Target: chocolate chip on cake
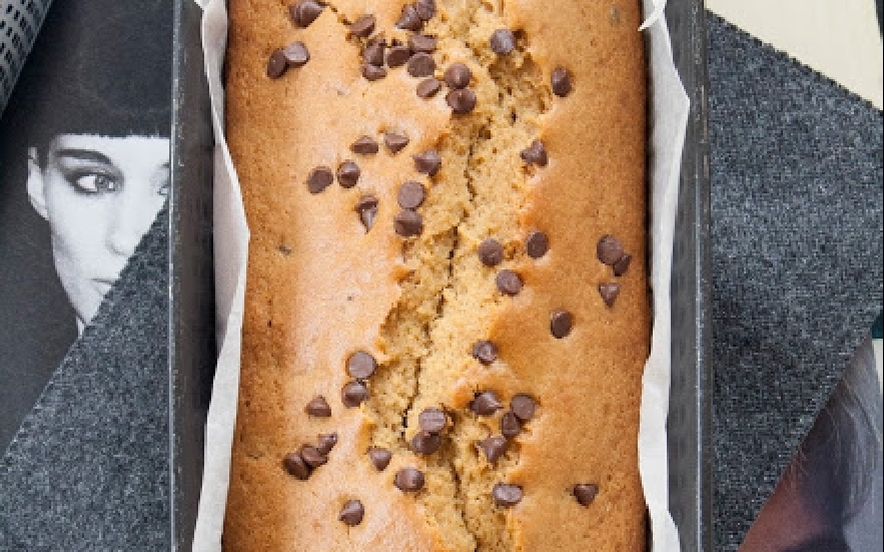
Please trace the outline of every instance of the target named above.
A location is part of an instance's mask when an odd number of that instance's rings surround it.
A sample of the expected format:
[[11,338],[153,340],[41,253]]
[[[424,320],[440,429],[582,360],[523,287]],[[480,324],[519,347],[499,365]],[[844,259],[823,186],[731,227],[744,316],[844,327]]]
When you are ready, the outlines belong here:
[[548,237],[544,232],[538,231],[532,231],[527,235],[525,244],[527,256],[536,259],[543,257],[548,250],[549,246]]
[[366,46],[363,52],[363,60],[368,64],[379,67],[384,66],[385,58],[386,42],[383,40],[374,40]]
[[573,324],[573,317],[570,312],[563,310],[556,310],[551,314],[550,321],[550,330],[553,336],[558,339],[561,339],[567,336],[571,331]]
[[501,263],[503,259],[504,249],[501,243],[492,238],[488,238],[479,244],[477,251],[480,261],[486,266],[492,267]]
[[291,452],[284,457],[283,464],[284,469],[291,475],[300,480],[307,480],[311,473],[311,469],[301,456],[299,452]]
[[494,463],[505,453],[508,445],[508,442],[506,438],[500,435],[491,436],[477,443],[479,447],[483,452],[489,462]]
[[357,379],[367,379],[374,373],[377,368],[377,363],[373,356],[364,351],[357,351],[350,356],[347,362],[347,370],[348,374]]
[[309,445],[305,445],[300,448],[299,453],[302,458],[307,465],[314,469],[324,465],[328,460],[327,456],[320,451],[316,447]]
[[354,161],[347,160],[340,164],[337,171],[337,178],[340,185],[345,188],[351,188],[356,185],[361,174],[361,171],[358,165]]
[[386,77],[387,73],[385,68],[367,63],[363,63],[360,68],[361,75],[368,81],[373,82]]
[[441,447],[442,438],[436,433],[431,433],[422,429],[414,435],[411,440],[411,446],[413,451],[419,454],[428,455],[435,453]]
[[409,37],[408,44],[412,51],[417,52],[431,53],[435,51],[437,47],[437,40],[435,37],[419,34],[415,34]]
[[419,31],[423,26],[424,21],[419,15],[415,5],[413,4],[406,4],[402,9],[400,16],[395,25],[397,28],[415,31]]
[[434,59],[430,54],[423,52],[417,52],[408,59],[407,66],[407,70],[410,75],[414,77],[428,77],[433,75],[436,67]]
[[554,94],[560,97],[566,97],[572,90],[572,84],[570,75],[568,71],[561,67],[556,67],[551,74],[551,86]]
[[397,234],[403,237],[411,237],[419,235],[423,229],[423,223],[422,216],[415,211],[406,209],[399,212],[394,218],[394,229]]
[[510,407],[513,414],[522,422],[527,422],[533,418],[536,410],[536,402],[534,398],[525,394],[516,394],[511,400]]
[[399,67],[406,64],[412,56],[412,51],[408,46],[402,45],[395,45],[390,48],[386,56],[387,65],[392,68]]
[[375,468],[379,471],[384,471],[388,466],[392,458],[392,454],[389,450],[378,447],[371,447],[368,451],[368,457]]
[[447,416],[440,408],[427,408],[420,413],[418,419],[419,425],[421,429],[429,433],[434,434],[440,433],[447,426]]
[[384,143],[390,153],[394,155],[406,147],[409,142],[409,138],[403,134],[389,132],[384,134]]
[[521,424],[513,412],[507,412],[501,417],[500,424],[501,434],[508,439],[511,439],[517,436],[521,430]]
[[484,391],[476,396],[469,406],[471,411],[480,416],[491,416],[504,406],[494,391]]
[[504,55],[508,54],[514,50],[516,45],[516,38],[513,32],[508,29],[497,29],[492,34],[489,41],[490,46],[493,52],[499,55]]
[[620,290],[620,285],[616,283],[601,283],[598,288],[602,298],[607,307],[613,307]]
[[394,480],[394,485],[403,492],[416,492],[422,489],[425,483],[425,478],[423,473],[418,469],[410,467],[406,467],[399,470],[396,474]]
[[599,241],[597,245],[597,257],[604,264],[612,266],[624,256],[624,250],[621,243],[616,238],[611,235],[604,235]]
[[594,484],[576,484],[573,489],[573,494],[579,504],[583,506],[589,506],[595,499],[598,493],[598,486]]
[[418,0],[415,4],[415,8],[416,12],[420,18],[424,21],[428,21],[434,16],[436,9],[435,0]]
[[378,200],[376,197],[369,195],[365,195],[360,198],[356,206],[356,210],[359,215],[361,221],[367,232],[371,229],[378,212]]
[[523,286],[523,283],[520,276],[516,273],[507,269],[499,271],[496,278],[497,289],[502,293],[506,295],[513,296],[517,295],[521,290]]
[[493,486],[492,495],[496,505],[500,507],[510,507],[514,506],[520,502],[523,496],[523,492],[521,487],[514,485],[498,483]]
[[364,508],[362,504],[359,500],[351,500],[346,502],[339,515],[339,520],[350,526],[354,526],[358,525],[362,522],[364,515]]
[[341,392],[342,403],[348,408],[353,408],[357,407],[369,397],[369,391],[367,387],[364,383],[357,381],[351,381],[344,385]]
[[285,56],[288,68],[298,68],[304,66],[310,59],[309,53],[303,42],[295,42],[285,47],[282,51]]
[[376,19],[373,15],[367,14],[359,17],[355,22],[350,25],[350,33],[358,37],[365,38],[371,35],[374,31],[376,23]]
[[521,151],[520,156],[528,164],[544,167],[548,164],[548,156],[544,145],[542,141],[537,139],[531,143],[529,147]]
[[425,198],[425,189],[421,183],[414,181],[406,181],[400,188],[398,192],[397,199],[400,206],[404,209],[415,209],[421,205]]
[[471,81],[472,75],[470,70],[464,63],[454,63],[445,70],[444,75],[444,80],[449,87],[453,89],[461,89],[467,87]]
[[320,166],[313,169],[309,174],[307,180],[307,186],[309,193],[316,194],[320,193],[333,183],[334,179],[334,176],[331,169],[325,166]]
[[289,11],[292,19],[296,26],[303,28],[307,27],[320,15],[325,6],[314,0],[302,0],[290,6]]
[[462,115],[469,113],[475,108],[477,100],[474,92],[469,88],[463,88],[465,89],[451,90],[446,96],[446,102],[451,108],[454,113]]
[[484,340],[480,340],[473,345],[472,352],[472,356],[478,360],[483,364],[488,365],[494,362],[497,358],[497,350],[495,345],[490,341]]
[[622,257],[613,264],[613,271],[615,276],[619,277],[626,273],[628,269],[631,262],[632,256],[625,252]]
[[351,144],[350,149],[353,153],[364,155],[369,155],[376,154],[379,150],[378,142],[370,136],[364,135]]
[[285,72],[288,66],[288,62],[285,54],[282,49],[276,49],[269,58],[266,72],[268,77],[272,79],[280,78]]
[[416,88],[416,92],[419,97],[426,99],[434,96],[441,90],[442,84],[438,79],[432,77],[424,80],[419,83]]
[[337,433],[331,433],[327,434],[322,434],[318,435],[318,441],[317,450],[322,454],[327,456],[337,443],[338,439]]
[[316,417],[330,417],[332,413],[331,409],[325,398],[320,394],[309,401],[305,407],[305,411],[308,415]]
[[433,176],[439,171],[442,162],[441,158],[436,150],[429,150],[427,151],[413,156],[416,170],[421,173]]

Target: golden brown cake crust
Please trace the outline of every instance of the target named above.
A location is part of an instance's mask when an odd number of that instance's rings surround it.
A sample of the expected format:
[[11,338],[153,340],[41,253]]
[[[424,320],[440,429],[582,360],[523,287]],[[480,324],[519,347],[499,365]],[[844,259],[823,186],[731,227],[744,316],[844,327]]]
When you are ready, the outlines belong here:
[[[361,74],[363,39],[349,35],[347,25],[365,13],[376,16],[375,34],[405,42],[412,33],[395,27],[406,1],[333,0],[306,29],[292,24],[288,0],[230,0],[226,114],[227,137],[241,183],[251,233],[243,340],[241,387],[224,537],[224,550],[395,551],[624,551],[645,549],[645,507],[638,475],[637,438],[642,369],[649,347],[650,323],[646,265],[645,68],[636,0],[437,0],[435,17],[423,24],[423,33],[437,36],[436,76],[458,61],[470,68],[477,107],[465,115],[452,114],[446,83],[434,98],[420,98],[407,67],[386,67],[386,76],[370,83]],[[490,462],[475,442],[500,433],[500,421],[518,394],[530,395],[538,407],[497,461]],[[329,432],[338,437],[326,460],[303,481],[283,469],[283,457]],[[407,179],[421,183],[427,196],[417,209],[424,226],[418,236],[404,237],[395,232],[399,189]],[[361,349],[370,353],[379,366],[366,380],[371,398],[355,409],[342,404],[341,389],[355,378],[347,371],[347,358]],[[420,455],[412,446],[420,412],[437,407],[446,413],[439,452]],[[337,180],[317,194],[308,190],[308,175],[320,165],[335,171],[344,160],[354,160],[362,170],[356,186],[344,189]],[[306,45],[311,60],[275,79],[267,76],[270,54],[298,40]],[[632,259],[622,276],[597,257],[597,243],[612,234]],[[418,493],[402,492],[393,479],[403,466],[421,469],[427,483]],[[493,30],[516,30],[516,51],[497,55],[488,44]],[[480,261],[478,246],[489,237],[503,244],[503,262],[490,268]],[[471,401],[483,391],[493,391],[504,406],[489,417],[471,410]],[[496,504],[491,491],[495,482],[519,486],[523,495],[515,506]],[[432,176],[417,171],[413,155],[438,150],[442,168]],[[519,275],[523,286],[513,297],[501,292],[495,282],[504,268]],[[559,310],[570,312],[574,326],[561,340],[551,334],[551,317]],[[365,517],[352,527],[338,519],[345,502],[361,500]],[[519,154],[540,139],[549,157],[545,166],[524,162]],[[548,249],[536,258],[526,253],[526,239],[533,230],[548,236]],[[366,194],[377,200],[377,213],[368,231],[356,208]],[[498,358],[487,365],[471,355],[475,341],[493,342]],[[379,472],[366,455],[372,445],[393,451],[389,466]],[[550,86],[554,68],[565,69],[573,88],[561,98]],[[381,143],[377,154],[355,154],[349,147],[364,134]],[[305,405],[320,394],[332,409],[329,418],[307,415]],[[599,493],[586,506],[573,495],[577,484],[596,484]],[[408,136],[407,146],[393,154],[384,146],[385,133]],[[620,286],[612,306],[607,306],[598,288],[602,283]]]

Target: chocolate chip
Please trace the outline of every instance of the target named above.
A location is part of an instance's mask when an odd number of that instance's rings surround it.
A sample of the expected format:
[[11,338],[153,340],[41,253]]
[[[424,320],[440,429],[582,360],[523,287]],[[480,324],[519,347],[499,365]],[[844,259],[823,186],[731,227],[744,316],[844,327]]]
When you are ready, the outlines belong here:
[[400,188],[398,192],[397,199],[400,206],[404,209],[415,209],[421,205],[425,198],[425,189],[421,183],[414,181],[406,181]]
[[436,434],[440,433],[447,426],[447,416],[441,409],[435,408],[427,408],[420,413],[418,419],[419,425],[425,432]]
[[309,193],[316,194],[320,193],[334,182],[334,176],[330,168],[325,166],[320,166],[313,169],[309,174],[307,180],[307,186]]
[[470,69],[464,63],[454,63],[446,69],[444,76],[444,80],[449,87],[453,89],[462,89],[469,85],[472,77]]
[[521,487],[514,485],[498,483],[493,486],[492,494],[496,505],[500,507],[510,507],[514,506],[520,502],[523,496],[523,492]]
[[359,17],[354,23],[350,25],[350,32],[355,36],[364,38],[370,36],[373,32],[377,21],[373,15],[366,14]]
[[489,43],[493,52],[499,55],[505,55],[513,51],[516,45],[516,38],[513,32],[508,29],[498,29],[492,33]]
[[548,250],[549,246],[548,237],[544,232],[538,231],[531,231],[526,238],[526,252],[529,257],[536,259],[543,257]]
[[345,188],[351,188],[356,185],[361,174],[361,171],[359,167],[355,162],[348,160],[340,164],[337,170],[337,178],[340,185]]
[[505,453],[508,446],[508,442],[506,438],[497,434],[496,436],[491,436],[477,443],[480,448],[484,453],[488,461],[492,463],[496,462]]
[[631,262],[632,256],[626,253],[624,253],[622,257],[613,264],[613,271],[615,276],[619,277],[626,273],[628,269]]
[[286,58],[287,66],[290,68],[296,68],[301,67],[309,61],[310,57],[309,53],[303,42],[294,42],[282,50]]
[[567,336],[571,331],[573,324],[573,317],[570,312],[563,310],[556,310],[551,314],[550,323],[550,330],[553,336],[558,339],[561,339]]
[[328,434],[320,434],[318,437],[318,441],[317,450],[322,454],[327,456],[337,443],[338,441],[338,437],[337,433],[330,433]]
[[271,55],[268,61],[267,70],[267,76],[272,79],[280,78],[285,72],[288,66],[288,61],[283,49],[276,49]]
[[436,150],[430,150],[413,156],[416,170],[421,173],[433,176],[437,173],[441,166],[442,161],[441,158]]
[[420,52],[431,53],[435,51],[437,47],[437,40],[435,37],[418,34],[413,34],[409,39],[408,44],[411,50],[415,52]]
[[358,525],[362,522],[364,515],[364,508],[362,504],[359,500],[351,500],[346,502],[339,515],[339,520],[350,526],[354,526]]
[[350,146],[350,150],[355,153],[365,155],[369,155],[376,154],[379,150],[378,142],[370,136],[364,135],[358,139]]
[[413,437],[411,441],[411,448],[417,453],[425,455],[429,455],[434,453],[440,448],[442,439],[438,434],[422,430],[417,432]]
[[394,480],[394,485],[403,492],[416,492],[422,489],[425,483],[425,479],[424,474],[419,470],[411,467],[407,467],[399,470],[396,474]]
[[299,452],[293,452],[286,455],[283,460],[283,467],[289,474],[300,480],[307,480],[311,473],[311,469],[301,456]]
[[367,387],[364,383],[357,381],[351,381],[344,385],[341,394],[342,402],[346,408],[353,408],[357,407],[369,397],[369,391]]
[[531,145],[520,153],[521,158],[527,163],[543,167],[548,164],[548,156],[544,144],[539,140],[534,140]]
[[484,265],[491,267],[495,266],[502,262],[504,251],[502,244],[493,238],[488,238],[479,244],[477,252],[480,260]]
[[419,31],[423,26],[423,21],[419,15],[414,4],[406,4],[402,9],[400,16],[395,25],[397,28],[415,31]]
[[378,212],[378,200],[375,196],[367,195],[361,197],[357,203],[356,210],[359,215],[361,221],[367,232],[371,229]]
[[522,422],[526,422],[532,419],[535,413],[536,407],[536,401],[531,396],[524,394],[517,394],[511,399],[510,408],[514,415]]
[[325,464],[328,460],[327,456],[319,451],[316,447],[309,445],[305,445],[300,448],[299,452],[305,463],[313,469],[317,468]]
[[490,416],[496,413],[503,405],[497,395],[492,391],[484,391],[476,396],[469,406],[471,411],[480,416]]
[[469,88],[463,88],[465,89],[451,90],[446,96],[446,101],[454,113],[463,115],[469,113],[475,108],[477,101],[475,93]]
[[497,351],[496,346],[492,342],[485,340],[479,340],[473,346],[472,353],[473,357],[480,361],[483,364],[488,365],[494,362],[497,358]]
[[501,417],[500,424],[501,434],[508,439],[511,439],[517,436],[521,430],[521,424],[513,412],[507,412]]
[[387,65],[392,68],[401,66],[407,63],[412,56],[412,51],[408,46],[402,45],[397,45],[390,48],[386,57]]
[[617,283],[601,283],[598,288],[601,295],[607,307],[613,307],[620,290],[620,285]]
[[406,147],[409,142],[409,138],[402,134],[389,132],[384,135],[384,142],[389,152],[394,155]]
[[377,363],[373,356],[364,351],[357,351],[350,356],[347,362],[347,372],[353,377],[357,379],[367,379],[374,373],[377,368]]
[[368,81],[373,82],[381,79],[387,76],[387,72],[385,68],[366,63],[363,63],[360,68],[361,75]]
[[427,21],[431,19],[434,15],[436,10],[435,0],[418,0],[415,4],[415,9],[418,15],[423,21]]
[[597,256],[600,261],[607,265],[613,265],[622,258],[624,254],[624,250],[621,243],[616,238],[611,235],[604,235],[599,241],[597,245]]
[[371,447],[368,451],[368,456],[371,462],[378,471],[384,471],[388,466],[392,458],[392,454],[389,450],[377,447]]
[[308,415],[316,417],[330,417],[332,413],[331,409],[324,396],[318,395],[308,402],[305,408],[305,411]]
[[289,11],[294,23],[299,27],[304,28],[308,27],[320,14],[325,7],[315,0],[302,0],[289,7]]
[[573,495],[581,506],[589,506],[595,499],[598,493],[598,486],[594,484],[576,484],[573,489]]
[[407,63],[407,70],[410,75],[414,77],[425,77],[432,76],[436,67],[434,59],[430,54],[423,52],[419,52],[410,57]]
[[516,295],[522,290],[523,283],[519,275],[511,270],[505,269],[498,272],[496,279],[497,288],[501,293],[512,296]]
[[566,97],[572,90],[572,84],[569,72],[565,68],[558,67],[553,70],[551,77],[551,86],[554,94],[560,97]]
[[429,98],[435,96],[440,91],[442,84],[438,79],[431,77],[420,82],[416,88],[417,95],[422,98]]
[[386,42],[383,40],[374,40],[366,46],[363,52],[363,60],[368,64],[379,67],[384,65],[385,57]]
[[423,225],[422,216],[415,211],[406,209],[399,212],[394,218],[394,229],[397,234],[403,237],[410,237],[419,235],[423,229]]

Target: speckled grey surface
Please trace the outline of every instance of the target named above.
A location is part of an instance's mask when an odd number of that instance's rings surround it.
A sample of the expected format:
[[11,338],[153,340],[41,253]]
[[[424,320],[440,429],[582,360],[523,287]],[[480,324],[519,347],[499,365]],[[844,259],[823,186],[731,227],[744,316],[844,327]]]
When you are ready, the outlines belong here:
[[712,194],[715,532],[717,550],[735,550],[862,338],[867,335],[882,304],[882,113],[834,83],[768,47],[714,16],[708,17]]

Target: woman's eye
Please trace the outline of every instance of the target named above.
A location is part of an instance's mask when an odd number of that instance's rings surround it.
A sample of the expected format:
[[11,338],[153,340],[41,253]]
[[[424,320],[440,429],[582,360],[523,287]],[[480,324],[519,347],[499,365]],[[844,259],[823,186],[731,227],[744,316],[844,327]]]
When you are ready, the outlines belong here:
[[109,193],[117,191],[119,187],[117,181],[108,175],[96,173],[90,173],[77,176],[72,182],[76,189],[84,193],[95,194]]

